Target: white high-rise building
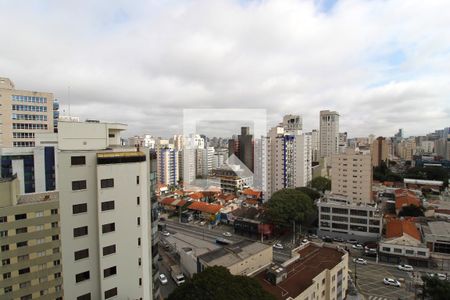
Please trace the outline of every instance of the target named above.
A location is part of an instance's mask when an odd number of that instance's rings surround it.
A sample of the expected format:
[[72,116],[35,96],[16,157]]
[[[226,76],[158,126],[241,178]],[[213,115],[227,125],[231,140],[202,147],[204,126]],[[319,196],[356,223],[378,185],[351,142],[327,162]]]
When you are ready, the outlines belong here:
[[209,175],[213,167],[213,163],[214,153],[215,152],[214,147],[205,147],[207,148],[202,148],[196,149],[196,175],[205,178]]
[[169,185],[177,185],[180,179],[180,175],[179,150],[175,149],[174,145],[170,144],[168,140],[159,140],[156,147],[157,161],[157,182],[162,184]]
[[126,125],[122,124],[93,122],[60,122],[58,138],[58,176],[60,199],[61,235],[64,295],[68,299],[152,299],[151,234],[149,187],[149,154],[134,148],[124,148],[120,146],[120,132],[126,129]]
[[311,147],[312,157],[312,161],[318,162],[320,157],[320,135],[319,131],[314,129],[309,133],[311,137]]
[[334,111],[325,110],[320,112],[320,157],[330,157],[335,154],[339,153],[339,114]]
[[312,178],[311,159],[311,136],[301,132],[301,117],[289,115],[283,118],[283,122],[269,131],[268,147],[267,148],[268,158],[267,175],[268,181],[267,186],[269,196],[280,189],[306,186]]

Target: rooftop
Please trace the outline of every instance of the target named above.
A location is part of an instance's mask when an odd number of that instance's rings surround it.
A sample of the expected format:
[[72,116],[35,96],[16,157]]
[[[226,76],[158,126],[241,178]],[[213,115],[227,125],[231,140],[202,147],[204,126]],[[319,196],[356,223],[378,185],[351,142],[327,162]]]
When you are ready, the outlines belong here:
[[286,267],[288,277],[276,285],[269,283],[266,279],[266,271],[261,272],[255,276],[265,290],[275,296],[276,299],[283,300],[290,298],[295,298],[313,284],[313,279],[322,272],[327,269],[330,270],[332,269],[341,262],[345,254],[333,248],[321,247],[310,244],[310,245],[298,251],[300,258]]
[[418,229],[414,223],[408,220],[392,219],[386,224],[386,238],[391,238],[400,237],[406,234],[419,241],[421,241],[421,235]]
[[259,253],[264,250],[271,247],[271,245],[264,244],[247,240],[243,240],[236,243],[223,247],[202,255],[198,258],[207,263],[207,264],[211,266],[220,266],[229,267],[234,265],[250,257]]
[[214,214],[218,213],[223,207],[222,205],[211,204],[203,202],[198,201],[194,201],[190,206],[189,204],[188,209],[199,211],[207,213]]
[[449,222],[441,221],[437,221],[435,222],[429,222],[428,224],[431,234],[435,235],[446,236],[446,237],[450,236],[450,224]]
[[55,191],[48,191],[50,192],[35,193],[20,195],[17,203],[20,204],[38,203],[40,202],[55,201],[59,199],[59,192]]

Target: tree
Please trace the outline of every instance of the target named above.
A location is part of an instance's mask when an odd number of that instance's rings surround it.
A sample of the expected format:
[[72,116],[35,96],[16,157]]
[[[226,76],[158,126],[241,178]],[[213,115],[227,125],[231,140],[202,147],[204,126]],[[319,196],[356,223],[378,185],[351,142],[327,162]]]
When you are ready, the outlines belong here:
[[297,187],[296,189],[302,192],[310,197],[312,201],[319,199],[321,195],[320,194],[319,192],[311,188],[307,187]]
[[273,224],[281,228],[290,228],[293,222],[307,226],[312,222],[316,214],[316,210],[310,197],[304,193],[296,189],[283,189],[274,193],[266,205],[268,217]]
[[396,173],[392,172],[384,161],[381,161],[380,165],[378,167],[374,167],[373,170],[373,178],[374,180],[383,181],[393,181],[393,182],[397,181],[401,181],[403,180],[402,176]]
[[320,176],[312,179],[309,185],[312,188],[323,193],[324,192],[327,190],[331,190],[331,180],[327,178]]
[[444,187],[447,187],[449,178],[449,174],[447,170],[446,170],[442,167],[415,167],[408,169],[405,175],[405,178],[431,180],[443,181],[444,185]]
[[443,300],[447,300],[450,294],[450,283],[447,281],[441,280],[435,276],[433,277],[427,276],[423,276],[422,279],[424,283],[423,286],[422,295],[422,299]]
[[243,276],[236,276],[231,274],[227,268],[220,266],[207,267],[203,272],[195,274],[192,279],[178,287],[169,295],[168,300],[176,300],[180,299],[185,300],[207,300],[211,299],[220,300],[233,299],[256,300],[260,299],[265,300],[274,300],[275,297],[263,289],[257,280],[251,277]]
[[405,206],[401,209],[398,215],[400,217],[417,217],[424,216],[424,209],[421,207],[416,206],[411,204],[412,205]]

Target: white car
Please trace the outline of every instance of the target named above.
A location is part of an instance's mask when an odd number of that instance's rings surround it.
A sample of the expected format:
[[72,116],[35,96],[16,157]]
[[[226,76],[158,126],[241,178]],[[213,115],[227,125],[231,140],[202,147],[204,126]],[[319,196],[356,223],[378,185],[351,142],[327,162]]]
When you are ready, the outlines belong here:
[[414,270],[412,266],[411,265],[401,264],[396,267],[400,270],[411,272]]
[[168,236],[171,234],[167,231],[163,231],[160,233],[164,236]]
[[356,258],[352,260],[354,261],[353,262],[357,264],[366,265],[367,265],[367,261],[365,259],[361,258]]
[[359,244],[354,244],[352,247],[353,249],[362,250],[364,249],[363,245]]
[[161,273],[159,276],[159,281],[160,279],[161,284],[163,284],[163,285],[168,283],[167,276],[166,278],[165,274]]
[[447,278],[447,276],[445,274],[441,273],[429,273],[429,275],[428,273],[429,277],[436,277],[441,280],[446,280]]
[[229,232],[225,232],[224,231],[223,236],[230,237],[233,235]]
[[199,225],[204,226],[206,223],[206,221],[201,221],[199,224]]
[[384,278],[383,281],[384,284],[387,285],[399,287],[401,286],[400,282],[394,279],[390,278]]
[[278,249],[284,249],[283,245],[281,243],[277,243],[273,245],[273,248]]
[[302,243],[308,243],[310,241],[308,239],[304,239],[303,238]]

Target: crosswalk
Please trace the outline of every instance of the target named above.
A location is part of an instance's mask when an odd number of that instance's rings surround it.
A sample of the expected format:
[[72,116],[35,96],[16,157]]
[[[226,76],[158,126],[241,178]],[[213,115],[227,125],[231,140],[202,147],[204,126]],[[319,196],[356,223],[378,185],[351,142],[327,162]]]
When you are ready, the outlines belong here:
[[380,296],[370,296],[369,295],[368,300],[390,300],[392,299]]

